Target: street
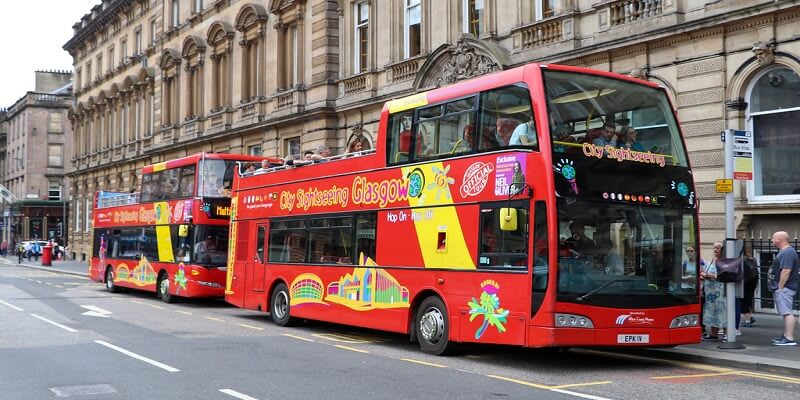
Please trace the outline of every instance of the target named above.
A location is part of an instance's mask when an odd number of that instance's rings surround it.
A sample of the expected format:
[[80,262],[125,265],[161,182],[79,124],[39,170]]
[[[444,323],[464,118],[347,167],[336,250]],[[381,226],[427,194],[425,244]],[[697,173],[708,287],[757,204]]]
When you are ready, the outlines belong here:
[[745,398],[754,395],[761,399],[792,399],[800,389],[800,378],[724,367],[654,359],[589,350],[559,352],[500,347],[472,346],[451,357],[435,357],[424,354],[404,336],[313,322],[283,329],[269,322],[266,314],[233,308],[220,300],[194,300],[165,305],[151,293],[127,292],[111,295],[103,286],[80,277],[0,263],[0,341],[0,376],[4,399],[72,398],[77,399],[329,399],[334,398],[435,399],[484,399],[488,398],[539,399]]

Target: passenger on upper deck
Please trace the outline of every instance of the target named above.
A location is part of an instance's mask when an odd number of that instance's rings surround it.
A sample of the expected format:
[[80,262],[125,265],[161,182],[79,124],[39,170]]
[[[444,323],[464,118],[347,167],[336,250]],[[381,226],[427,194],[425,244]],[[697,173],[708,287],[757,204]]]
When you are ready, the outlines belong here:
[[327,161],[327,158],[330,157],[334,155],[328,146],[327,146],[323,144],[318,146],[316,156],[319,158],[314,160],[317,161],[322,162]]
[[643,146],[636,140],[638,135],[638,134],[634,127],[628,126],[624,131],[624,138],[618,143],[618,147],[638,151],[644,152],[645,150]]
[[475,126],[472,124],[467,124],[463,129],[463,139],[456,142],[451,152],[452,153],[459,153],[463,152],[472,151],[473,147]]
[[609,121],[604,123],[602,131],[600,136],[593,140],[592,143],[596,146],[603,148],[608,145],[616,147],[616,141],[617,137],[615,135],[615,127],[613,123]]
[[531,116],[528,122],[519,124],[514,130],[509,141],[508,145],[526,145],[535,146],[537,143],[537,134],[533,117]]
[[293,156],[288,156],[284,161],[284,165],[295,166],[299,166],[311,164],[321,159],[322,158],[311,150],[307,150],[302,153],[302,158],[299,160],[295,160]]
[[348,153],[357,153],[365,150],[369,150],[370,146],[368,140],[362,135],[356,135],[348,145]]
[[[256,167],[255,163],[249,162],[250,163],[245,163],[243,166],[243,173],[246,174],[250,174],[256,171]],[[265,162],[267,160],[265,160],[261,162]]]
[[574,134],[574,127],[570,124],[562,124],[556,128],[553,132],[553,147],[555,152],[565,152],[568,150],[568,146],[563,143],[575,143],[575,139],[572,135]]
[[218,195],[223,186],[222,178],[217,176],[214,172],[210,172],[203,181],[203,196],[214,196]]
[[496,122],[496,138],[500,146],[507,146],[510,142],[514,131],[519,124],[518,120],[511,118],[499,118]]

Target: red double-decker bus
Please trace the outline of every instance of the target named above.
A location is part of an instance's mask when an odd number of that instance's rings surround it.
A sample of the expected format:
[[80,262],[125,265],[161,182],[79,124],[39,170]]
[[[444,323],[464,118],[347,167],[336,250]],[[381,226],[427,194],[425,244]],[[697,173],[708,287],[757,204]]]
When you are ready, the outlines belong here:
[[[248,162],[261,165],[262,157],[227,154],[201,153],[148,166],[142,168],[141,193],[97,192],[93,212],[93,248],[89,271],[91,279],[104,283],[109,291],[115,292],[122,287],[156,292],[163,301],[170,302],[177,297],[223,297],[227,259],[230,216],[230,191],[236,162]],[[268,161],[280,164],[280,159]]]
[[388,102],[383,109],[374,151],[305,166],[276,168],[266,173],[238,177],[234,180],[231,254],[225,300],[240,307],[269,311],[272,321],[283,326],[295,318],[313,319],[409,334],[429,353],[443,354],[457,341],[541,347],[592,346],[669,346],[700,341],[698,271],[686,261],[685,247],[698,245],[697,206],[689,163],[676,116],[663,87],[618,74],[564,66],[531,64]]

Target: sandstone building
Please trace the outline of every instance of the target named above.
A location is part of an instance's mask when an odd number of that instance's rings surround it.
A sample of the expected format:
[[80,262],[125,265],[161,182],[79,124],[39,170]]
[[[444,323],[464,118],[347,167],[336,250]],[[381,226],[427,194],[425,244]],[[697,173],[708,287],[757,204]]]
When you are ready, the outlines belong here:
[[741,235],[766,235],[778,228],[794,232],[800,224],[800,135],[790,125],[800,119],[800,2],[785,0],[258,0],[105,0],[74,25],[74,36],[63,46],[74,58],[75,103],[70,117],[75,131],[71,174],[74,197],[71,247],[79,258],[88,257],[92,194],[98,190],[130,191],[138,185],[137,168],[199,151],[229,152],[284,156],[324,144],[340,151],[356,134],[374,141],[380,109],[386,100],[487,72],[535,61],[577,65],[629,74],[665,85],[679,113],[698,184],[702,239],[705,244],[724,236],[723,196],[715,192],[713,181],[723,175],[723,156],[719,133],[727,128],[751,130],[755,137],[755,181],[736,183],[736,223]]
[[64,226],[68,212],[68,185],[65,172],[69,165],[72,149],[72,131],[67,112],[72,109],[71,72],[63,71],[35,71],[35,90],[28,92],[7,109],[0,110],[0,175],[4,188],[0,188],[3,214],[2,225],[2,240],[13,242],[31,239],[58,239],[67,237]]

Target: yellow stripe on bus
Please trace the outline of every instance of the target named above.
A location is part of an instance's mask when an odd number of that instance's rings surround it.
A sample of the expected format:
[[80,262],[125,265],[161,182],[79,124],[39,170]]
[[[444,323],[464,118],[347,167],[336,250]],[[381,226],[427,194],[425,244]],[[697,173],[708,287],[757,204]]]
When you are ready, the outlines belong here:
[[426,267],[435,268],[475,269],[476,265],[470,254],[458,216],[451,192],[451,186],[455,181],[450,175],[450,166],[445,167],[441,161],[416,167],[405,167],[402,172],[404,177],[421,171],[424,177],[424,183],[422,189],[422,195],[418,197],[409,197],[409,203],[412,208],[412,218],[417,234],[421,253]]

